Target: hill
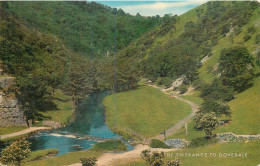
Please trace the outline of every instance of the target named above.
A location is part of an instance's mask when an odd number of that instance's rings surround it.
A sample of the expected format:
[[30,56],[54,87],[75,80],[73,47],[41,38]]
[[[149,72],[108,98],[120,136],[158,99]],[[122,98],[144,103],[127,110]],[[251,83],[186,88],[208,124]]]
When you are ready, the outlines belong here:
[[[119,69],[129,68],[128,73],[122,73],[122,75],[126,75],[130,78],[136,76],[135,73],[138,72],[139,76],[147,78],[154,82],[168,86],[175,79],[182,76],[185,76],[185,83],[190,83],[197,79],[198,75],[197,71],[202,65],[201,61],[204,57],[216,54],[216,48],[221,45],[225,45],[223,41],[226,41],[228,35],[229,40],[235,43],[244,43],[242,38],[245,36],[244,31],[249,25],[249,21],[254,18],[257,19],[259,4],[258,2],[208,2],[196,8],[195,8],[180,16],[169,17],[168,20],[143,35],[138,39],[133,42],[125,49],[119,52],[119,62],[121,62],[118,66]],[[255,36],[258,32],[257,27],[248,27],[252,29],[251,39],[245,41],[253,44]],[[137,69],[134,69],[131,73],[131,67],[127,65],[130,63],[135,63]],[[206,71],[204,66],[201,67],[199,77],[204,80],[201,75]],[[250,49],[255,51],[255,46]]]
[[[121,9],[115,12],[111,7],[105,6],[95,2],[53,2],[8,2],[9,11],[19,16],[25,25],[33,28],[45,33],[53,34],[63,41],[66,46],[72,50],[87,56],[96,55],[103,56],[112,54],[114,46],[114,26],[116,26],[116,39],[117,51],[127,46],[132,41],[159,24],[161,20],[159,17],[143,17],[139,15],[133,16],[125,12]],[[116,12],[116,25],[114,25],[115,15]]]

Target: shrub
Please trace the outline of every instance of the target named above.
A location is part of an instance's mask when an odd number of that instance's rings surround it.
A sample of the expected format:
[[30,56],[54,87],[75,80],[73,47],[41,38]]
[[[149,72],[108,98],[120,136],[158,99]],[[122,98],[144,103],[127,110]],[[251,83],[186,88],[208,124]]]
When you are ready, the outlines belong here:
[[247,28],[248,33],[252,33],[251,34],[257,31],[255,30],[254,26],[252,26]]
[[246,34],[243,38],[245,43],[247,41],[251,38],[251,36],[247,34],[247,36]]
[[172,160],[167,162],[167,166],[181,166],[181,161],[178,159],[174,159],[176,160]]
[[14,142],[9,146],[5,149],[3,149],[1,153],[1,157],[0,160],[5,164],[16,165],[20,165],[21,161],[22,160],[28,157],[31,150],[29,149],[30,143],[24,138],[19,140],[18,140]]
[[160,166],[164,164],[163,158],[165,157],[164,153],[162,151],[161,153],[157,152],[152,152],[152,154],[150,150],[145,150],[141,152],[141,158],[151,165],[154,166]]
[[82,166],[95,166],[96,164],[97,159],[94,157],[90,156],[90,157],[85,158],[87,157],[81,157],[80,160],[82,164]]
[[179,88],[180,94],[183,94],[187,92],[188,90],[188,86],[186,85],[181,85]]
[[167,88],[171,86],[173,81],[173,79],[168,77],[159,77],[155,83],[158,85],[163,85]]
[[205,133],[207,138],[212,138],[213,134],[212,131],[217,127],[218,123],[218,121],[215,113],[213,112],[209,113],[197,113],[197,114],[194,119],[195,121],[194,127],[198,130],[203,130]]
[[260,44],[260,34],[257,34],[255,38],[255,42],[256,44]]
[[150,147],[155,148],[164,148],[168,149],[171,147],[167,145],[163,142],[157,139],[152,139],[151,142]]

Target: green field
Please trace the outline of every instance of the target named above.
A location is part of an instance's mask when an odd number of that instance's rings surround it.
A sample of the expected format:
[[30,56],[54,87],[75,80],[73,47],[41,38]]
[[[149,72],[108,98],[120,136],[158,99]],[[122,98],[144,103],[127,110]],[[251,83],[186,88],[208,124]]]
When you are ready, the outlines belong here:
[[0,135],[10,134],[11,133],[20,131],[25,129],[28,127],[19,126],[17,127],[12,127],[0,128]]
[[108,126],[111,128],[120,126],[121,127],[128,128],[137,132],[141,134],[146,137],[151,137],[156,135],[160,133],[164,130],[169,128],[175,124],[186,116],[191,112],[191,107],[187,104],[183,102],[173,98],[169,98],[169,96],[164,94],[159,90],[151,87],[141,86],[135,90],[124,92],[109,96],[104,99],[104,104],[106,108],[106,113]]
[[72,102],[71,97],[64,94],[61,90],[57,90],[55,93],[54,103],[57,105],[57,110],[52,110],[44,112],[41,112],[43,115],[49,118],[54,121],[60,122],[64,125],[65,125],[69,122],[71,118],[73,113],[72,108]]
[[225,127],[218,128],[217,131],[218,133],[223,132],[229,132],[227,131],[233,132],[236,134],[260,134],[260,125],[259,127],[260,121],[260,101],[259,103],[260,95],[260,77],[257,77],[254,82],[254,86],[243,92],[237,95],[235,99],[230,102],[229,103],[232,113],[232,123],[229,125]]
[[[255,166],[259,164],[260,160],[259,155],[260,157],[260,150],[259,152],[260,144],[260,140],[256,140],[258,141],[252,141],[247,143],[245,142],[226,143],[210,145],[205,147],[194,148],[174,151],[172,152],[166,153],[166,156],[165,161],[174,160],[177,156],[182,163],[182,166],[224,166],[222,165],[229,166]],[[140,159],[134,162],[118,164],[121,166],[149,166],[145,162]],[[239,153],[242,154],[238,157],[234,157],[235,155],[234,153]],[[228,154],[232,155],[231,154],[233,153],[233,157],[229,156],[228,158],[226,155]],[[192,156],[192,154],[198,155],[200,155],[196,157]],[[187,153],[187,155],[185,158],[185,153]],[[214,154],[215,152],[216,156],[214,158]],[[190,154],[191,155],[189,158],[188,154]],[[243,153],[244,157],[242,157]],[[246,153],[247,155],[244,154]],[[206,156],[207,153],[207,158]],[[184,155],[182,156],[179,155]],[[224,155],[226,156],[225,158]]]
[[60,150],[54,149],[45,149],[47,150],[42,150],[34,151],[30,153],[29,157],[21,161],[24,162],[28,162],[41,159],[45,157],[49,157],[48,156],[57,154],[59,151]]
[[68,165],[74,163],[78,163],[80,162],[80,158],[84,156],[87,157],[91,156],[96,157],[100,156],[101,154],[101,153],[91,150],[86,150],[88,151],[75,152],[67,153],[63,155],[58,156],[53,158],[44,160],[40,160],[24,163],[22,163],[22,166],[51,166]]

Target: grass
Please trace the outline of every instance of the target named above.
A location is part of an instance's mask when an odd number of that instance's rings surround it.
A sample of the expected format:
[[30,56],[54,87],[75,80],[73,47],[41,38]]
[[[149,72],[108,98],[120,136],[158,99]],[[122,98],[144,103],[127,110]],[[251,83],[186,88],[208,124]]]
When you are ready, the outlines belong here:
[[108,141],[96,143],[93,147],[92,150],[94,150],[98,152],[117,151],[115,152],[125,151],[127,150],[127,146],[120,140],[108,140]]
[[[260,128],[259,124],[260,120],[260,109],[259,111],[260,105],[259,101],[260,95],[260,77],[257,77],[254,81],[254,85],[250,88],[243,92],[237,95],[236,98],[228,103],[231,109],[232,115],[231,119],[232,123],[222,127],[218,127],[215,131],[217,133],[232,132],[236,134],[250,134],[254,135],[256,134],[260,134]],[[186,132],[184,127],[181,128],[177,133],[173,135],[168,137],[169,138],[180,138],[184,139],[189,140],[200,137],[205,135],[203,131],[197,131],[193,128],[194,124],[195,123],[191,120],[188,124],[188,133],[186,136]]]
[[0,128],[0,135],[4,135],[16,132],[26,129],[27,127],[22,126],[18,126],[16,127],[12,127]]
[[22,162],[22,166],[54,166],[65,165],[69,165],[73,163],[78,163],[80,162],[80,158],[84,156],[87,157],[91,156],[93,157],[97,157],[101,155],[101,153],[91,150],[86,150],[88,151],[73,152],[62,155],[49,159],[44,160],[40,160],[23,163]]
[[[259,162],[260,150],[259,152],[260,144],[260,140],[256,140],[258,141],[243,142],[227,143],[216,144],[203,147],[194,148],[179,150],[167,153],[166,153],[164,161],[174,160],[177,156],[182,163],[182,166],[221,166],[223,165],[228,166],[241,165],[254,166],[258,165],[260,161]],[[140,159],[139,160],[133,161],[125,161],[124,164],[121,160],[117,166],[149,166],[145,162]],[[231,154],[232,152],[234,156],[234,153],[246,154],[247,154],[247,157],[241,157],[243,156],[238,157],[223,157],[224,154]],[[196,157],[188,156],[188,154],[192,155],[193,154],[201,155]],[[214,154],[215,152],[216,156],[214,158]],[[206,155],[207,153],[207,157],[205,157]],[[186,156],[184,155],[187,154]]]
[[47,150],[42,150],[31,152],[28,158],[25,159],[21,162],[29,162],[31,161],[43,159],[45,157],[51,156],[56,154],[60,151],[56,149],[45,149]]
[[72,102],[71,97],[66,95],[60,90],[56,90],[55,95],[54,94],[55,98],[54,102],[57,106],[57,110],[52,110],[44,112],[40,112],[45,116],[51,118],[49,119],[55,121],[60,122],[64,125],[65,125],[70,122],[70,120],[73,114],[72,107]]
[[111,128],[118,126],[128,128],[132,130],[141,134],[146,137],[151,137],[161,133],[162,131],[171,127],[175,124],[180,120],[187,116],[191,111],[191,107],[187,104],[183,102],[173,98],[169,98],[169,96],[164,94],[159,90],[151,87],[142,86],[132,91],[118,93],[114,95],[109,96],[104,99],[104,104],[106,108],[106,113],[108,126]]
[[192,120],[190,120],[187,125],[188,130],[188,134],[186,134],[186,131],[184,126],[176,133],[175,134],[168,137],[166,138],[168,139],[177,138],[181,139],[185,139],[189,141],[191,141],[191,140],[196,138],[205,136],[205,135],[204,131],[196,131],[193,126],[194,126],[194,121]]
[[194,90],[189,94],[184,96],[180,96],[183,98],[193,102],[194,103],[198,105],[201,105],[203,101],[203,99],[199,97],[201,92],[199,91]]
[[260,95],[260,77],[257,77],[254,81],[254,86],[241,93],[236,96],[236,99],[232,100],[229,104],[232,114],[232,122],[231,124],[224,127],[221,127],[217,129],[218,134],[219,133],[224,132],[229,132],[227,131],[233,132],[236,134],[260,134],[260,125],[259,127],[260,121],[260,101],[259,103]]

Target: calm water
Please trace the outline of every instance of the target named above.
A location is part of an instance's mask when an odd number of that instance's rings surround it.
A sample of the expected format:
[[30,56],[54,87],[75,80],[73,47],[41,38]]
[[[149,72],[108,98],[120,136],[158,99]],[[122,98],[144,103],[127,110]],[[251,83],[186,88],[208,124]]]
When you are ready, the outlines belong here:
[[[58,155],[64,154],[70,152],[82,150],[91,148],[98,141],[95,139],[89,140],[81,138],[87,135],[104,138],[119,138],[121,137],[114,133],[106,126],[105,121],[105,114],[104,107],[102,103],[104,97],[112,93],[109,91],[102,92],[93,94],[82,104],[77,112],[76,118],[74,122],[73,122],[65,128],[48,131],[43,131],[28,139],[32,143],[31,147],[33,151],[54,148],[59,150]],[[126,143],[130,151],[133,147]]]

